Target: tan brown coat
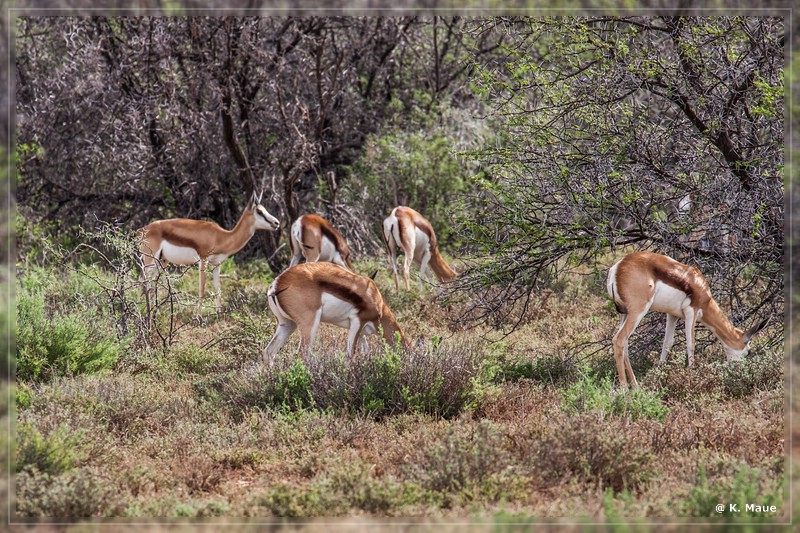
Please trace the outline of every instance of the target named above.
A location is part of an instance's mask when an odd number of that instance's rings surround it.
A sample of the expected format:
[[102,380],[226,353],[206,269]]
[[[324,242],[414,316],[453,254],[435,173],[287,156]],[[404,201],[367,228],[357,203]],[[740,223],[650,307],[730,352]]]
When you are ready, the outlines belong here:
[[292,224],[290,235],[290,243],[293,256],[289,266],[294,266],[300,262],[301,255],[307,262],[326,261],[334,263],[353,271],[350,261],[350,249],[344,237],[326,220],[317,214],[308,214],[300,217]]
[[405,256],[403,268],[403,276],[405,281],[406,289],[410,290],[409,275],[411,263],[415,261],[419,266],[419,291],[423,291],[423,281],[428,264],[440,281],[451,281],[458,275],[443,259],[438,249],[437,237],[429,221],[416,211],[408,207],[400,206],[393,209],[392,213],[384,221],[383,226],[385,243],[389,252],[389,258],[393,272],[396,288],[399,289],[396,261],[396,248],[400,248]]
[[[210,266],[213,271],[217,309],[221,308],[221,293],[219,275],[220,264],[228,257],[236,253],[247,244],[257,230],[275,230],[280,226],[279,221],[253,199],[248,205],[232,230],[226,230],[214,222],[179,218],[156,221],[139,229],[137,233],[145,278],[151,277],[157,266],[164,263],[183,265],[199,264],[200,270],[198,306],[204,297],[206,268]],[[149,301],[149,291],[145,285],[145,294]]]
[[667,256],[648,252],[634,252],[617,261],[609,270],[607,281],[607,290],[621,316],[621,322],[613,338],[613,344],[620,383],[623,388],[627,387],[626,373],[634,387],[638,387],[628,356],[628,339],[646,313],[651,310],[667,314],[666,331],[660,359],[663,363],[674,342],[674,333],[677,319],[684,318],[686,325],[686,337],[688,364],[693,365],[694,349],[694,328],[698,321],[705,326],[722,342],[728,361],[748,354],[750,338],[766,326],[766,320],[750,330],[745,332],[733,326],[712,297],[708,282],[697,268],[679,262]]
[[320,323],[327,323],[348,329],[347,354],[352,355],[360,339],[366,345],[363,336],[375,333],[380,329],[387,343],[394,344],[398,335],[403,346],[408,347],[409,342],[372,279],[358,275],[338,265],[326,262],[300,264],[289,268],[275,279],[269,290],[269,307],[278,320],[278,326],[272,339],[264,351],[264,360],[268,365],[295,329],[299,329],[301,353],[307,354],[312,348]]

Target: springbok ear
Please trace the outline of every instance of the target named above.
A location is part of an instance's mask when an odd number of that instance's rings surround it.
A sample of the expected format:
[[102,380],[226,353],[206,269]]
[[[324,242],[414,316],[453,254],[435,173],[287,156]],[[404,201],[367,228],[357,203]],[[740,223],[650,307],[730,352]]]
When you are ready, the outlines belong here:
[[745,333],[745,339],[748,341],[754,336],[764,329],[769,321],[769,317],[768,317],[752,328]]
[[376,270],[368,277],[374,281],[378,273],[378,270]]
[[263,188],[256,198],[255,192],[255,190],[253,194],[254,194],[255,203],[257,204],[261,204],[261,201],[263,197],[264,192]]

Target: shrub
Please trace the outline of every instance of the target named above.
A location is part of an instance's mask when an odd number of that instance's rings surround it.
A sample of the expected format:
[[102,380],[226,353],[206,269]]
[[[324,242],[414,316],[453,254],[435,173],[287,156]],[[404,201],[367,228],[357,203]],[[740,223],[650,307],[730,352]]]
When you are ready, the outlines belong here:
[[228,405],[234,418],[238,420],[251,408],[279,408],[284,410],[321,409],[343,410],[355,414],[365,414],[377,419],[394,414],[414,412],[450,417],[473,407],[483,399],[475,390],[484,383],[481,373],[483,354],[472,346],[462,344],[458,346],[442,345],[407,354],[386,346],[350,359],[331,349],[318,350],[306,360],[293,359],[288,364],[279,361],[273,368],[267,368],[258,363],[242,369],[195,381],[194,388],[201,397],[212,402]]
[[656,368],[645,377],[641,384],[660,390],[662,399],[669,404],[681,403],[697,406],[701,406],[709,402],[716,402],[722,399],[724,395],[724,390],[721,375],[721,365],[717,363],[709,364],[703,361],[698,361],[691,367],[687,367],[682,361],[672,360]]
[[83,459],[80,447],[80,436],[72,433],[66,426],[60,425],[44,436],[34,425],[27,423],[20,423],[17,428],[15,470],[18,473],[31,468],[46,474],[59,475],[77,466]]
[[224,466],[203,453],[175,460],[172,466],[173,472],[187,487],[190,494],[213,491],[219,486],[223,479],[224,471]]
[[296,486],[286,483],[282,483],[262,495],[255,497],[251,503],[255,510],[248,510],[247,515],[261,515],[259,508],[264,508],[274,516],[291,518],[308,517],[331,515],[339,506],[338,502],[333,494],[326,490],[326,488],[315,484],[308,486]]
[[578,369],[572,359],[554,355],[540,357],[532,361],[517,360],[504,364],[502,376],[507,381],[514,381],[524,378],[533,380],[547,384],[559,385],[571,382],[577,374]]
[[397,514],[399,510],[422,503],[428,503],[434,500],[434,496],[415,483],[410,481],[399,482],[388,477],[378,478],[373,475],[371,466],[360,462],[342,464],[334,467],[324,482],[324,487],[330,492],[338,495],[349,507],[384,516],[389,516]]
[[775,350],[758,353],[754,353],[747,357],[739,360],[733,361],[726,365],[722,373],[722,380],[726,392],[730,397],[739,398],[750,396],[759,391],[773,390],[782,387],[784,380],[784,373],[785,365],[784,354]]
[[[690,516],[706,517],[713,516],[765,516],[764,513],[746,509],[746,504],[755,504],[763,507],[776,506],[779,513],[784,500],[782,496],[782,480],[764,482],[763,473],[760,469],[741,466],[736,469],[732,476],[719,479],[709,480],[706,468],[701,466],[696,483],[689,491],[683,505],[683,512]],[[731,510],[728,504],[737,504],[738,512]],[[722,504],[724,509],[721,513],[716,510],[717,504]]]
[[[69,304],[69,290],[59,289],[67,295],[55,293],[46,281],[48,273],[41,271],[28,273],[29,279],[21,281],[19,288],[17,307],[18,334],[17,339],[17,377],[22,380],[42,381],[58,376],[97,372],[113,368],[123,348],[123,343],[119,342],[113,332],[113,326],[98,317],[94,311],[78,303]],[[76,290],[85,290],[73,277],[62,281]],[[64,312],[52,310],[59,305],[65,306]]]
[[102,516],[117,516],[123,505],[117,488],[103,478],[100,472],[90,468],[80,468],[58,476],[27,469],[17,475],[17,514],[29,517],[47,517],[72,520]]
[[582,379],[573,384],[562,395],[562,409],[570,413],[600,412],[603,416],[607,414],[630,417],[633,421],[641,417],[662,420],[667,410],[656,393],[641,388],[637,389],[632,389],[626,392],[616,391],[608,377],[600,378],[594,377],[590,374],[585,374]]
[[616,493],[625,489],[633,490],[642,486],[653,474],[651,468],[652,454],[647,450],[648,438],[645,432],[637,431],[621,421],[599,420],[593,416],[580,415],[566,418],[556,425],[550,434],[541,438],[534,446],[533,464],[537,473],[545,483],[557,484],[568,474],[602,488],[612,488]]
[[268,403],[286,409],[292,409],[296,410],[313,407],[315,403],[312,391],[312,377],[302,360],[296,358],[288,368],[271,375],[267,385],[266,393]]
[[504,455],[502,444],[502,435],[490,422],[484,422],[476,426],[463,427],[454,424],[442,439],[431,442],[426,442],[426,446],[420,446],[416,455],[405,468],[406,475],[426,489],[437,491],[458,491],[472,484],[483,482],[504,469],[510,464],[510,458]]

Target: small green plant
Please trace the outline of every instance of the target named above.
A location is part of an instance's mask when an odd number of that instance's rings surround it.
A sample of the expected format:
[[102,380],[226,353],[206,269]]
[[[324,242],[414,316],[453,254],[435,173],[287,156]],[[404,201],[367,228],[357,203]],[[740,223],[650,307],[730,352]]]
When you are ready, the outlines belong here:
[[288,369],[277,372],[271,383],[268,394],[271,404],[289,410],[298,410],[314,407],[315,403],[312,391],[312,375],[300,358],[294,360]]
[[[706,466],[701,466],[696,483],[690,490],[683,504],[683,511],[686,515],[702,517],[725,516],[732,517],[750,516],[754,517],[773,516],[780,512],[783,499],[781,495],[782,479],[766,484],[762,482],[763,472],[759,469],[742,465],[736,469],[732,476],[709,480]],[[768,511],[771,506],[777,508],[773,513]]]
[[389,349],[385,349],[384,354],[378,357],[374,362],[374,372],[370,374],[361,395],[361,403],[365,411],[377,415],[382,414],[386,411],[395,408],[400,395],[400,357]]
[[80,436],[73,433],[65,426],[58,426],[45,435],[32,425],[28,423],[21,423],[17,428],[15,471],[19,473],[26,469],[33,469],[42,473],[58,475],[74,468],[84,459],[80,447]]
[[662,403],[657,393],[644,389],[634,389],[624,392],[614,390],[611,380],[608,376],[598,378],[586,372],[581,379],[566,389],[562,396],[562,409],[570,413],[576,413],[597,412],[603,415],[613,415],[630,417],[633,421],[639,418],[662,419],[668,410]]
[[[19,284],[17,308],[18,336],[17,377],[21,380],[39,381],[51,379],[52,377],[104,371],[114,367],[125,345],[109,329],[106,321],[99,319],[94,310],[83,305],[80,301],[90,289],[74,276],[68,276],[63,282],[66,287],[60,288],[48,282],[48,272],[33,270]],[[54,311],[53,307],[63,306],[63,311]],[[70,301],[74,296],[78,301]]]

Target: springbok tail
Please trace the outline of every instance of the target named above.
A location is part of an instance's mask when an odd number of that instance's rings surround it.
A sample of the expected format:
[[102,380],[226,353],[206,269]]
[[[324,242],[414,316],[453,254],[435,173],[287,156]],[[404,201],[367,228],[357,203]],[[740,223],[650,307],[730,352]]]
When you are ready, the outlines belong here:
[[457,274],[444,260],[440,254],[437,247],[432,249],[431,258],[429,264],[439,280],[442,281],[450,281],[456,278]]

